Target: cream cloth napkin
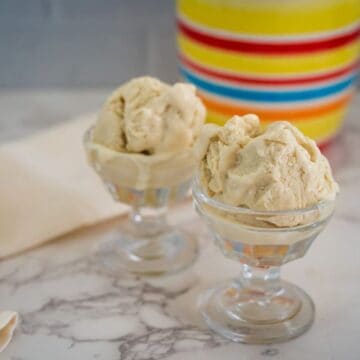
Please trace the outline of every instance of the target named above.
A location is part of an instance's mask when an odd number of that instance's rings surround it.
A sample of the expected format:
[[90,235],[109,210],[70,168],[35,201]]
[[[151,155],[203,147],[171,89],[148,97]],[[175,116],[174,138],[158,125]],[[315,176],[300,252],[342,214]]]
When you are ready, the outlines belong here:
[[18,317],[17,313],[9,311],[0,311],[0,351],[1,353],[8,344],[9,344],[18,321]]
[[[94,115],[89,115],[66,123],[23,140],[0,146],[0,259],[39,245],[78,228],[97,223],[126,212],[126,207],[120,204],[115,203],[105,189],[101,181],[88,165],[82,145],[82,138],[86,129],[96,121]],[[0,311],[0,353],[10,341],[18,319],[17,313],[9,311]]]
[[98,177],[87,163],[82,144],[82,138],[86,129],[95,122],[95,115],[89,115],[66,123],[22,140],[0,146],[0,259],[39,245],[47,241],[78,228],[93,224],[126,212],[126,206],[114,202]]

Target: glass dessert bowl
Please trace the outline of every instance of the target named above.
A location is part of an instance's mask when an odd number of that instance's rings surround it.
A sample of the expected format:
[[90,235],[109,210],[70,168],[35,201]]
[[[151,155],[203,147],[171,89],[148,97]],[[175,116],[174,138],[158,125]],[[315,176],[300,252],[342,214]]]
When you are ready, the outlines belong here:
[[142,154],[115,153],[99,145],[92,142],[93,127],[84,134],[84,146],[90,164],[101,178],[114,199],[115,200],[129,205],[131,209],[127,220],[120,225],[109,239],[101,243],[96,249],[96,253],[104,266],[113,272],[129,272],[142,275],[158,275],[177,272],[191,265],[196,259],[198,252],[197,241],[192,235],[170,226],[167,221],[167,213],[168,205],[177,202],[185,197],[189,190],[195,164],[190,149],[178,154],[164,154],[149,157]]
[[208,290],[204,293],[199,302],[200,311],[206,323],[211,329],[225,337],[237,342],[254,343],[269,343],[285,341],[300,335],[310,328],[314,319],[315,308],[310,296],[297,286],[280,279],[280,266],[288,262],[303,257],[313,241],[325,227],[333,212],[336,201],[324,201],[306,209],[287,211],[256,211],[224,204],[210,197],[202,191],[199,181],[196,177],[193,184],[193,195],[195,209],[206,222],[214,237],[216,243],[224,255],[240,263],[240,276]]

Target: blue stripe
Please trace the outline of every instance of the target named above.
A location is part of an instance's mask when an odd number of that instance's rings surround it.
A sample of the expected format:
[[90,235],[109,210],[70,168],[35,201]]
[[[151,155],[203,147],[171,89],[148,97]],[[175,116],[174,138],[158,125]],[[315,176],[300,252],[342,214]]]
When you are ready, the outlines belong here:
[[209,81],[197,76],[181,67],[180,70],[181,75],[187,80],[195,85],[199,88],[213,94],[239,100],[244,100],[264,102],[289,102],[310,100],[324,97],[336,94],[352,86],[356,81],[358,75],[354,74],[336,83],[326,86],[294,91],[268,91],[248,90],[244,88],[232,87]]

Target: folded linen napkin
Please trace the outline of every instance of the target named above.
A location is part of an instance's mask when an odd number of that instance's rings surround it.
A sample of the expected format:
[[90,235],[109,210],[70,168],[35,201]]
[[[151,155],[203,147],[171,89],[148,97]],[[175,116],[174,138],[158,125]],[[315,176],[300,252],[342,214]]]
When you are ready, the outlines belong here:
[[18,321],[18,317],[17,313],[9,311],[0,311],[0,352],[2,352],[9,343],[12,337],[13,333]]
[[[74,120],[22,140],[0,146],[0,260],[6,257],[36,246],[76,229],[103,221],[126,212],[126,207],[120,204],[116,204],[104,188],[101,181],[87,164],[85,155],[82,145],[82,138],[85,131],[95,120],[94,114]],[[7,346],[11,339],[18,320],[17,312],[7,311],[0,311],[0,352]]]
[[95,115],[87,115],[22,140],[0,146],[0,259],[39,245],[47,241],[78,228],[97,223],[126,212],[126,206],[114,202],[93,170],[88,166],[82,144],[82,138],[86,129],[95,122]]

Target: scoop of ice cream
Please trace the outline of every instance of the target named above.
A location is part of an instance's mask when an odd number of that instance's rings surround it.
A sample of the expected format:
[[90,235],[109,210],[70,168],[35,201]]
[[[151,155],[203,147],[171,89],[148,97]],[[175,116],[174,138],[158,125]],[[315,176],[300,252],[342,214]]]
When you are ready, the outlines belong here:
[[236,115],[228,121],[224,127],[213,124],[207,124],[203,127],[198,140],[195,146],[195,151],[198,155],[200,161],[200,173],[201,181],[211,196],[220,196],[228,193],[225,188],[226,179],[228,171],[234,166],[239,149],[243,148],[250,140],[260,132],[260,123],[258,117],[252,114],[249,114],[242,117]]
[[339,188],[332,176],[331,169],[327,160],[321,153],[314,141],[308,138],[288,122],[276,122],[269,126],[264,132],[260,132],[258,118],[254,115],[247,115],[242,117],[236,116],[229,120],[224,127],[213,125],[205,125],[200,136],[196,147],[200,160],[200,179],[201,185],[208,195],[226,204],[258,210],[288,210],[305,208],[324,200],[334,199]]
[[201,100],[195,95],[195,86],[180,83],[170,86],[154,78],[148,77],[139,77],[128,82],[113,92],[105,103],[99,115],[93,134],[93,141],[114,151],[136,153],[150,154],[170,152],[179,152],[192,146],[204,121],[206,112]]
[[195,86],[180,83],[170,86],[150,77],[142,77],[131,80],[113,92],[105,103],[98,117],[95,127],[89,131],[84,142],[88,160],[105,182],[120,188],[143,190],[163,188],[175,188],[189,181],[197,164],[193,154],[193,144],[198,135],[205,118],[205,109],[200,100],[195,93]]

